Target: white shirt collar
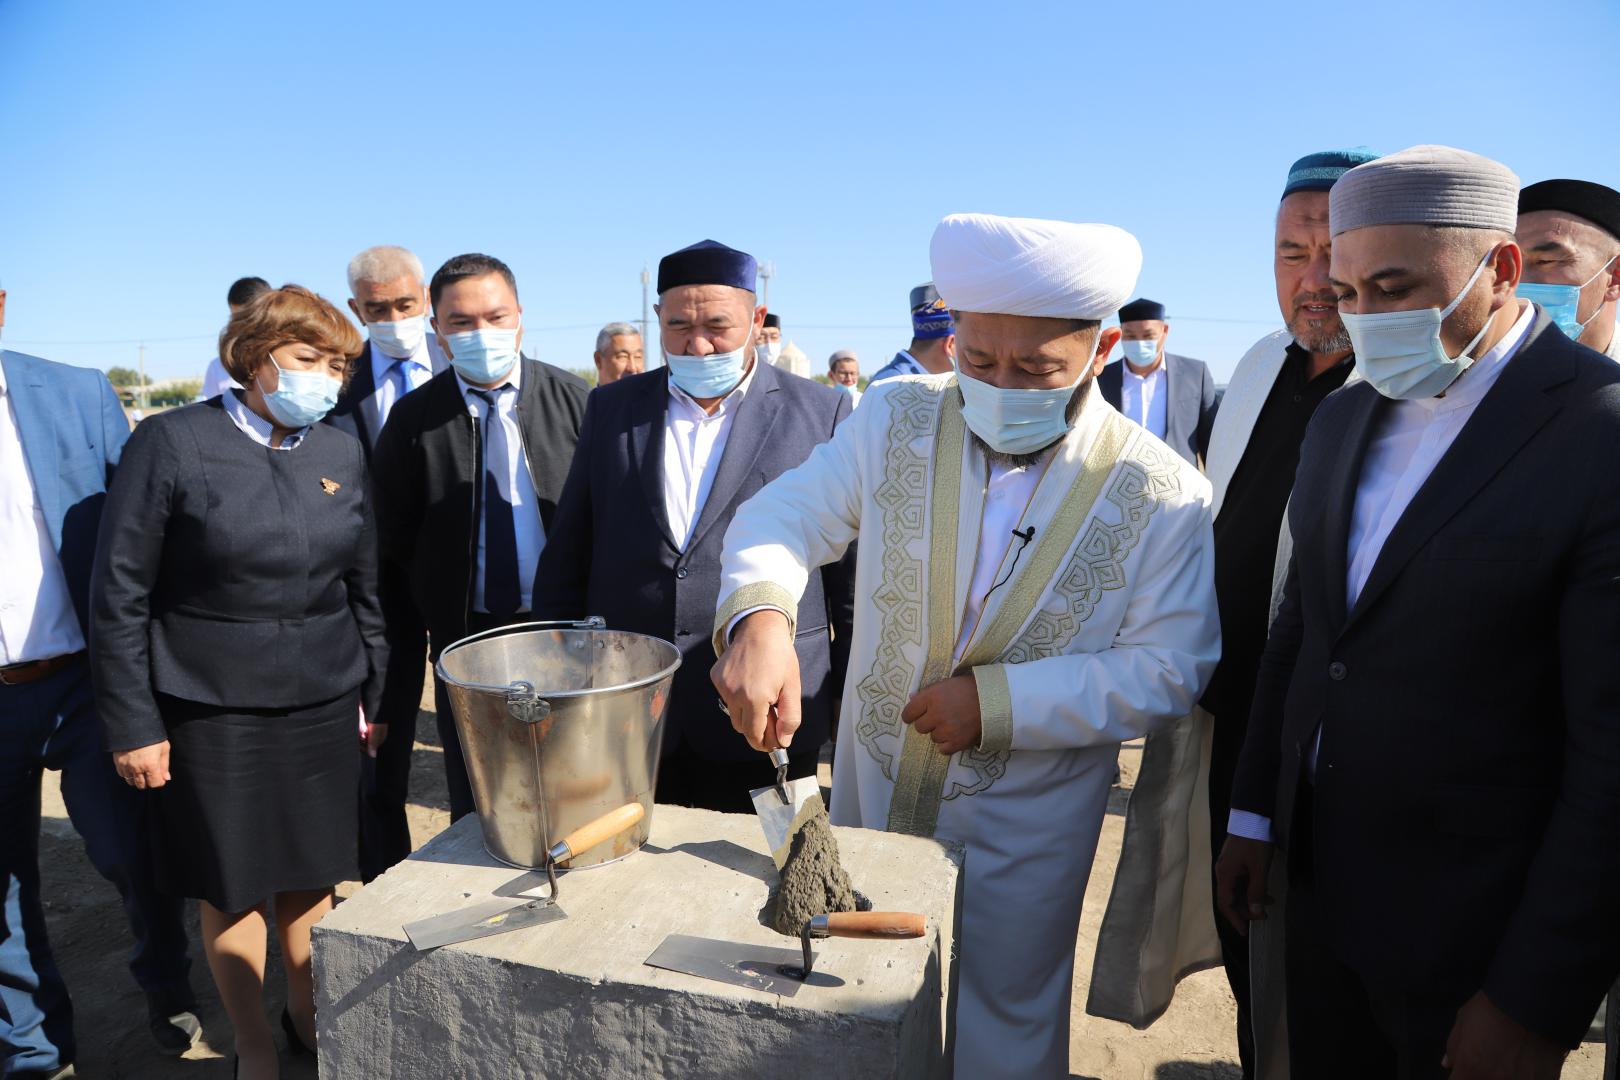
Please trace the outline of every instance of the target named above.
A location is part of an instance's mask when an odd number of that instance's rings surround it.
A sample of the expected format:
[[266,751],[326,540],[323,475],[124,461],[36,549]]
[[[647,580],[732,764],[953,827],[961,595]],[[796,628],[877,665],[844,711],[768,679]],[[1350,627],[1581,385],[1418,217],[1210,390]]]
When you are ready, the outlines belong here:
[[455,374],[455,379],[465,401],[471,406],[472,400],[472,395],[500,389],[507,386],[519,389],[521,385],[522,370],[524,366],[524,359],[521,355],[506,377],[493,387],[481,387],[475,386],[463,378],[458,370]]
[[1163,375],[1166,365],[1162,357],[1152,370],[1145,375],[1138,374],[1127,361],[1121,361],[1124,365],[1125,374],[1142,381],[1146,381]]
[[[8,391],[6,376],[3,360],[0,360],[0,395],[5,395]],[[3,355],[4,349],[0,347],[0,355]]]
[[[715,418],[725,415],[738,407],[748,391],[755,374],[763,361],[755,359],[742,379],[721,401],[711,418]],[[702,412],[702,407],[695,399],[679,388],[671,377],[668,382],[669,393],[676,401]]]
[[286,435],[279,447],[272,446],[273,425],[247,407],[242,399],[243,391],[229,390],[220,396],[226,412],[237,428],[258,444],[274,449],[288,451],[295,448],[308,434],[310,427],[300,428]]
[[1522,301],[1523,307],[1511,328],[1495,346],[1466,369],[1441,396],[1419,399],[1415,403],[1435,415],[1475,406],[1489,391],[1509,361],[1525,340],[1534,322],[1535,306]]

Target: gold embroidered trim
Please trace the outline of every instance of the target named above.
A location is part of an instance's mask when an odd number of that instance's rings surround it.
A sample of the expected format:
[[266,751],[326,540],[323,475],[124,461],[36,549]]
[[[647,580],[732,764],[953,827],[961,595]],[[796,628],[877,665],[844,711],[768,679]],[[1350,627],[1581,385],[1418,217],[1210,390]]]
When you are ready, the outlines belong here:
[[1011,751],[1013,736],[1012,703],[1008,674],[1005,665],[985,665],[976,667],[972,671],[976,684],[981,715],[981,735],[977,749],[988,752]]
[[1132,432],[1129,424],[1119,413],[1110,410],[1082,465],[1081,474],[1069,490],[1027,563],[1018,571],[990,627],[971,645],[956,669],[958,673],[995,662],[1012,644],[1014,636],[1040,603],[1060,565],[1101,494]]
[[[961,413],[961,395],[952,384],[942,393],[933,461],[933,475],[929,502],[930,538],[927,596],[927,654],[919,686],[927,686],[948,676],[954,644],[955,569],[963,450],[967,431]],[[951,758],[937,751],[930,738],[908,726],[904,731],[901,754],[889,810],[888,831],[920,836],[934,835],[943,788]]]
[[713,631],[713,647],[717,657],[723,655],[727,645],[726,630],[731,621],[740,614],[753,608],[766,607],[781,610],[788,618],[790,639],[796,630],[796,619],[797,601],[787,589],[773,582],[760,581],[746,584],[736,589],[718,608]]
[[877,645],[871,668],[856,686],[860,707],[854,719],[857,740],[889,781],[895,778],[905,728],[899,716],[908,696],[917,688],[917,663],[911,651],[922,652],[925,629],[924,602],[926,575],[922,557],[911,552],[912,544],[922,536],[927,517],[929,455],[922,440],[934,440],[942,395],[937,387],[918,381],[898,381],[881,401],[889,407],[889,428],[883,463],[883,478],[873,496],[880,515],[881,573],[869,600],[878,615]]

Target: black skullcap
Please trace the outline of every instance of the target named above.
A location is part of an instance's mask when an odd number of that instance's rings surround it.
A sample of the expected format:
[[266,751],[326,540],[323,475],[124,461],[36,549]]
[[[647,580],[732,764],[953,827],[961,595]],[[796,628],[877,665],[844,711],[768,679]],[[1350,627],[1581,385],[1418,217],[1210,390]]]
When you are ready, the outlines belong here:
[[660,295],[673,288],[688,285],[723,285],[754,292],[756,287],[757,265],[753,256],[712,240],[704,240],[663,257],[659,264],[657,290]]
[[1518,204],[1519,214],[1548,210],[1565,212],[1582,218],[1601,228],[1615,238],[1620,240],[1620,192],[1597,183],[1573,179],[1550,179],[1522,188]]
[[1119,310],[1118,316],[1120,323],[1135,321],[1157,320],[1163,322],[1166,318],[1166,310],[1163,304],[1144,298],[1140,298],[1125,305]]

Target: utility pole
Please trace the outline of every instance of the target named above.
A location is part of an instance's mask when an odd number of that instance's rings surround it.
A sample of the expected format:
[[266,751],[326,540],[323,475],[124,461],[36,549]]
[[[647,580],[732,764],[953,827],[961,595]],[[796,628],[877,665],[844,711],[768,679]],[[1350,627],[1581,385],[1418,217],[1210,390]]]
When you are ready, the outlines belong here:
[[145,411],[148,406],[147,391],[147,384],[144,366],[145,345],[141,343],[138,349],[138,368],[141,409]]
[[774,263],[767,261],[759,263],[758,270],[759,277],[762,281],[761,300],[762,305],[769,309],[769,289],[770,281],[774,274]]
[[651,362],[652,354],[650,347],[649,291],[651,279],[648,267],[645,263],[640,278],[642,289],[642,316],[640,324],[644,353],[644,357],[648,358],[645,366],[660,366],[660,364]]

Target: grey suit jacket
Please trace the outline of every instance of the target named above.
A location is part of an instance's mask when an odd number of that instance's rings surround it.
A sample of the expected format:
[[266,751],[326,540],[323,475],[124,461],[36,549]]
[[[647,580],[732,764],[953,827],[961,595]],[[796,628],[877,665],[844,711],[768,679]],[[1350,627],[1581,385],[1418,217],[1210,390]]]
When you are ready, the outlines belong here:
[[[665,743],[666,752],[683,743],[708,761],[760,761],[721,711],[708,673],[716,661],[711,639],[725,533],[738,507],[778,475],[802,463],[850,412],[849,395],[760,363],[749,391],[740,403],[709,495],[684,551],[669,530],[663,495],[664,422],[670,398],[667,369],[660,368],[595,389],[590,395],[576,451],[538,569],[534,607],[538,618],[604,617],[609,627],[657,636],[676,643],[684,659],[673,686]],[[811,751],[827,738],[834,703],[841,692],[852,630],[853,563],[846,560],[812,573],[798,612],[796,644],[802,675],[803,719],[794,750]]]
[[[1168,398],[1166,410],[1166,430],[1164,441],[1187,460],[1201,468],[1206,457],[1217,407],[1214,383],[1207,366],[1200,360],[1166,352],[1164,359]],[[1124,360],[1117,360],[1107,365],[1096,379],[1106,400],[1117,409],[1121,409]]]

